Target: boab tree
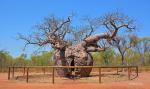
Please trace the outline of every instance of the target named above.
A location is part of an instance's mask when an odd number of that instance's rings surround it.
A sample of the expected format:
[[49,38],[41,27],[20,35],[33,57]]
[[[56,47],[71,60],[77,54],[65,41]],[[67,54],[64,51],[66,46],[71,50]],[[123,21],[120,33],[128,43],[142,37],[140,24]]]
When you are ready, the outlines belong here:
[[[42,46],[46,45],[51,44],[52,48],[56,49],[53,55],[55,55],[53,57],[57,66],[92,66],[93,64],[93,59],[91,55],[91,52],[99,52],[104,51],[107,47],[98,45],[98,41],[99,41],[104,39],[108,41],[112,40],[116,35],[119,29],[130,29],[130,20],[125,20],[126,16],[117,12],[116,14],[116,12],[114,13],[107,14],[100,18],[94,19],[98,23],[95,23],[100,25],[98,26],[103,26],[107,29],[106,33],[99,34],[95,35],[92,35],[95,29],[93,26],[95,24],[90,24],[89,26],[90,28],[85,32],[89,32],[89,33],[85,35],[84,39],[82,39],[79,43],[75,44],[71,44],[71,43],[65,40],[65,36],[67,36],[67,34],[72,34],[70,33],[74,32],[71,27],[71,20],[69,16],[67,20],[61,19],[59,19],[53,16],[45,18],[43,23],[38,25],[37,26],[37,33],[34,33],[34,35],[27,37],[25,37],[21,35],[20,36],[21,39],[25,40],[26,44],[24,45],[26,46],[29,44],[33,44],[35,45]],[[80,69],[82,68],[76,68],[75,70],[75,74],[79,76],[89,76],[90,73],[92,68]],[[72,69],[64,68],[57,68],[57,71],[58,75],[63,76],[70,76],[72,72]],[[83,31],[83,29],[75,32],[84,32],[85,28]]]

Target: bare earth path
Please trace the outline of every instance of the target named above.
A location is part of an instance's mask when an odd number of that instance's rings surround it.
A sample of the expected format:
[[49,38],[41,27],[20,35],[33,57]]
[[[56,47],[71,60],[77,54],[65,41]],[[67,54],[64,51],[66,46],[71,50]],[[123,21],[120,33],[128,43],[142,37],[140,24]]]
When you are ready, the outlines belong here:
[[146,72],[142,73],[139,73],[139,77],[136,79],[129,81],[115,82],[109,83],[95,84],[91,83],[93,84],[87,83],[81,84],[75,83],[77,84],[56,84],[52,85],[54,84],[44,83],[28,83],[28,84],[24,82],[17,82],[9,80],[7,80],[7,74],[5,73],[0,73],[0,89],[150,89],[150,72]]

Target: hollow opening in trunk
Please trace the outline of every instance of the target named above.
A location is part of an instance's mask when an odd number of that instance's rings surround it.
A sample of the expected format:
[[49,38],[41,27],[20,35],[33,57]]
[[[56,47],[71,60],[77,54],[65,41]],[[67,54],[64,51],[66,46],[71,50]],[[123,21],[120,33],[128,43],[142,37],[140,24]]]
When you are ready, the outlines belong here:
[[[74,58],[71,62],[71,66],[75,66],[74,62]],[[74,71],[76,69],[72,68],[71,67],[71,71]]]

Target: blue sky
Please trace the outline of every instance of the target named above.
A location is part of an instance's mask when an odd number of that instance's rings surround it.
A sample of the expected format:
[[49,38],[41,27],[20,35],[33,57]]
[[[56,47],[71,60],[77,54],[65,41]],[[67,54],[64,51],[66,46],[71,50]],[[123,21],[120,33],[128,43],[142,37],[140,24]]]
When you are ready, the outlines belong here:
[[22,53],[32,54],[30,53],[32,53],[34,49],[33,47],[29,47],[26,51],[22,51],[24,45],[23,41],[17,40],[17,34],[20,33],[25,34],[25,35],[30,33],[34,25],[42,21],[43,17],[53,14],[59,17],[65,17],[69,15],[73,12],[77,13],[80,16],[86,16],[84,15],[93,16],[100,16],[104,14],[105,13],[114,11],[118,10],[136,19],[139,26],[140,32],[139,30],[138,35],[142,37],[146,36],[150,36],[150,9],[150,0],[0,0],[0,49],[3,49],[9,51],[14,57],[18,56]]

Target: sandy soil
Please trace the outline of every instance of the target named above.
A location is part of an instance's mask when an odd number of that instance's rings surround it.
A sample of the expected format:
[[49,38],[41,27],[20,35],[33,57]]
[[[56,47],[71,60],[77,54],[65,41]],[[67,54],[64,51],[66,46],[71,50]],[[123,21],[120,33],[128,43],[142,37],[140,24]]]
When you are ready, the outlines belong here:
[[135,79],[128,81],[129,80],[124,81],[114,82],[103,82],[102,84],[87,82],[89,83],[81,83],[77,81],[67,80],[67,82],[68,82],[70,83],[63,82],[65,83],[58,83],[54,84],[48,83],[41,83],[35,82],[37,83],[32,83],[20,82],[12,80],[7,80],[7,74],[5,73],[0,73],[0,89],[150,89],[150,72],[142,72],[144,73],[139,73],[139,77]]

